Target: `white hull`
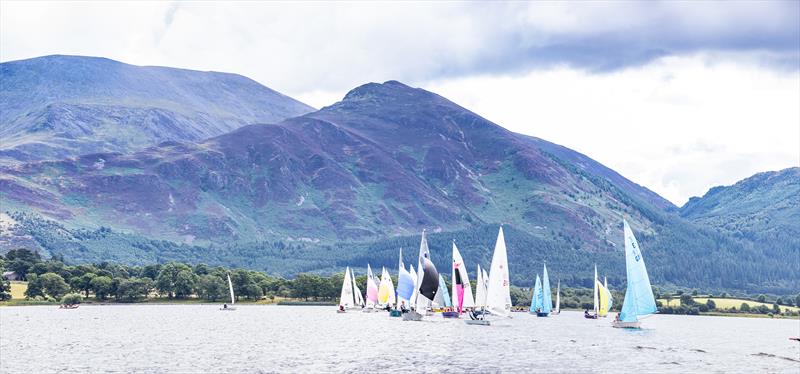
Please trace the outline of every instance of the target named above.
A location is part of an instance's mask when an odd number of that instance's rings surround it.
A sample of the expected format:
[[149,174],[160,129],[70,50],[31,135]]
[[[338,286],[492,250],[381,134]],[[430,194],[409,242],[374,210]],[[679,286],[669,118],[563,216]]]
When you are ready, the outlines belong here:
[[224,311],[234,311],[237,309],[234,307],[229,307],[227,308],[219,308],[219,310]]
[[488,326],[490,325],[490,321],[488,320],[465,320],[465,323],[469,325],[473,325]]

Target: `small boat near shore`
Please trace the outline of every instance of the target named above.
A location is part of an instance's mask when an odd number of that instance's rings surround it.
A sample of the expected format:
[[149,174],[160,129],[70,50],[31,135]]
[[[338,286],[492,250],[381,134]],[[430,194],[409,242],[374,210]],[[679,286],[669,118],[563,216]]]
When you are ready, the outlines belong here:
[[223,304],[223,307],[220,308],[220,310],[225,311],[233,311],[237,309],[233,306],[235,303],[235,299],[234,292],[231,279],[229,274],[227,274],[227,279],[229,287],[229,290],[231,301],[230,305],[226,304]]

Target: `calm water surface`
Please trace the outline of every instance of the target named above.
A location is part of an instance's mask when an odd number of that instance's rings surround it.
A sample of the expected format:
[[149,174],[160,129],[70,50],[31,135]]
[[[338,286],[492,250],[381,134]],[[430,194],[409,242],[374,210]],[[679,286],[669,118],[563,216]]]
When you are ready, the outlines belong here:
[[564,312],[559,316],[541,318],[521,313],[489,327],[465,325],[463,321],[430,317],[424,322],[405,322],[382,313],[335,313],[335,307],[241,306],[235,312],[221,312],[216,305],[136,305],[83,306],[76,310],[60,310],[53,306],[0,307],[0,373],[20,373],[175,372],[179,373],[222,372],[527,372],[769,372],[800,373],[800,343],[788,340],[789,336],[800,336],[800,321],[740,318],[657,315],[645,320],[645,330],[633,331],[610,328],[610,319],[585,320],[579,312]]

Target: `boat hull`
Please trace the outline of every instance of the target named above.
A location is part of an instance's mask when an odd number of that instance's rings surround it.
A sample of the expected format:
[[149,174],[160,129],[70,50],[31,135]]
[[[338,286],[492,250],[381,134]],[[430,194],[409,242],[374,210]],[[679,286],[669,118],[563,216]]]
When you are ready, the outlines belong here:
[[442,316],[445,318],[459,318],[460,316],[461,315],[457,312],[453,311],[448,311],[446,312],[442,312]]
[[618,321],[616,320],[612,322],[612,326],[616,328],[635,329],[640,329],[641,327],[641,323],[640,321],[630,322]]
[[390,313],[390,317],[400,317],[402,316],[402,312],[398,310],[391,310]]
[[587,319],[596,319],[599,317],[596,315],[585,315],[583,316]]
[[219,308],[219,310],[224,311],[234,311],[237,309],[234,307],[229,307],[227,308]]
[[537,317],[548,317],[549,313],[538,312],[536,313]]
[[488,320],[465,320],[465,323],[468,325],[490,326],[490,321]]
[[410,311],[408,312],[403,314],[402,317],[403,321],[421,321],[423,316],[423,315],[415,311]]

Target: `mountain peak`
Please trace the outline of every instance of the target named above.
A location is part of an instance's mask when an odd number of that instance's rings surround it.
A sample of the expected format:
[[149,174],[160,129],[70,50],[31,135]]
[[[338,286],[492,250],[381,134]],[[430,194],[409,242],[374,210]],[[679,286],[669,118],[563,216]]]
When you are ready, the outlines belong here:
[[395,98],[403,96],[413,96],[423,94],[431,95],[431,93],[422,89],[414,88],[395,80],[390,80],[383,83],[377,83],[373,82],[364,84],[353,89],[348,92],[343,99],[344,102],[366,101],[379,100],[385,98]]

